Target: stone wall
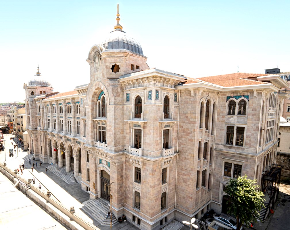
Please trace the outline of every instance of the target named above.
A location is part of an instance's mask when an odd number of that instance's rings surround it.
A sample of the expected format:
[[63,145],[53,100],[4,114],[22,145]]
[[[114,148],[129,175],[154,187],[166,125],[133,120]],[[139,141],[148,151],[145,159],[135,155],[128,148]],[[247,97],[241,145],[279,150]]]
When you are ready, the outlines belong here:
[[277,164],[282,166],[281,179],[282,180],[288,180],[286,181],[290,182],[290,154],[288,153],[282,153],[278,152],[277,157]]

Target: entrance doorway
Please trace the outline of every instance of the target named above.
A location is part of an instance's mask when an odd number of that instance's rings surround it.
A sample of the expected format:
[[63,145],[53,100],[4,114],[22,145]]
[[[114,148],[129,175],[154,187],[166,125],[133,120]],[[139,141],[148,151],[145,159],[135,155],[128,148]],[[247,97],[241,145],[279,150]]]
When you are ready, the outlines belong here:
[[228,210],[229,204],[228,203],[230,199],[230,197],[226,195],[223,196],[222,205],[222,213],[227,214],[228,214]]
[[101,198],[102,198],[106,200],[110,201],[110,176],[106,171],[102,170],[101,173],[101,178],[100,176],[101,182]]

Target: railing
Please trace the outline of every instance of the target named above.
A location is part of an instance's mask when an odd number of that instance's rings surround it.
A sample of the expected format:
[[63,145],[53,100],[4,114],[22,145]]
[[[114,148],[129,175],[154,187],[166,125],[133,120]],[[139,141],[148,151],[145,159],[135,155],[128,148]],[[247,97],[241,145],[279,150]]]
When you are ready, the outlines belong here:
[[163,149],[162,152],[162,156],[167,156],[175,154],[174,153],[174,147],[167,149]]
[[129,147],[129,153],[134,155],[141,156],[142,156],[142,150],[140,147],[139,149],[131,147],[130,145]]

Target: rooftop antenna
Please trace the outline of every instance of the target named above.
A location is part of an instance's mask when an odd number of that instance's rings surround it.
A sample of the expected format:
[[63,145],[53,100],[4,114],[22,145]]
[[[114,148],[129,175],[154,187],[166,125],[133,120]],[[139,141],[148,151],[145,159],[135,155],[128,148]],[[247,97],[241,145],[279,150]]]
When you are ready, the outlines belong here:
[[115,30],[122,31],[123,27],[119,24],[120,19],[119,15],[120,17],[119,10],[119,4],[117,4],[117,13],[116,17],[117,15],[116,22],[117,20],[117,25],[115,26],[114,27]]

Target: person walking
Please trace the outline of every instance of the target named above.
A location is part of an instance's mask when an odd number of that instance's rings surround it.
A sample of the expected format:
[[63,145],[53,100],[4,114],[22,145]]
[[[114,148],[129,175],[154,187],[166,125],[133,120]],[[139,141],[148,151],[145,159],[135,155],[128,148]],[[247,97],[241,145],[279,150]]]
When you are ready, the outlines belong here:
[[40,168],[42,164],[42,163],[41,161],[40,164]]
[[45,168],[46,171],[46,175],[47,174],[48,168],[46,166],[46,170]]
[[36,163],[36,168],[37,166],[37,161]]
[[35,163],[32,164],[34,168],[35,164]]

